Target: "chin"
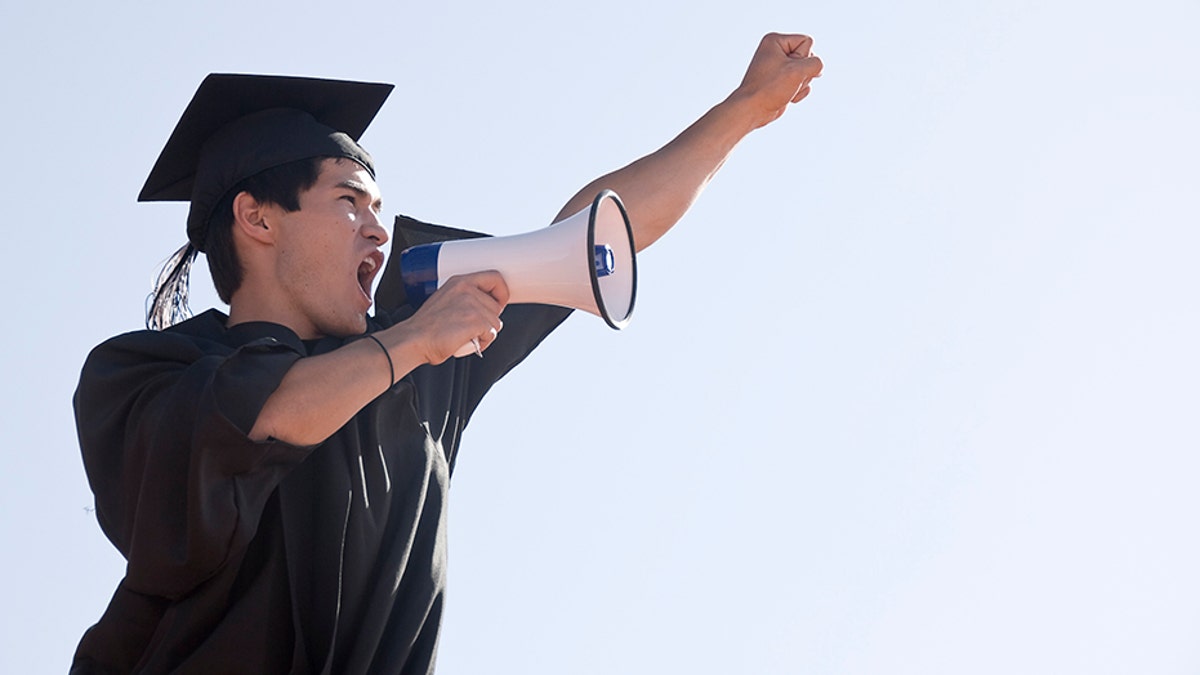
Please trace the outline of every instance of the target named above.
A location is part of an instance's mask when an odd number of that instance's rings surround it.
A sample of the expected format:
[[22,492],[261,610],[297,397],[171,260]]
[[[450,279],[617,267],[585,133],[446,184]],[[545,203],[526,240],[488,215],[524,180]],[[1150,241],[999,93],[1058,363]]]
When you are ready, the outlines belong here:
[[355,335],[360,335],[366,332],[367,328],[367,321],[365,315],[359,315],[351,322],[346,325],[346,329],[342,337],[345,337]]
[[340,318],[330,322],[321,328],[320,333],[327,336],[343,338],[364,334],[367,328],[367,321],[365,315],[357,315],[356,317],[348,318]]

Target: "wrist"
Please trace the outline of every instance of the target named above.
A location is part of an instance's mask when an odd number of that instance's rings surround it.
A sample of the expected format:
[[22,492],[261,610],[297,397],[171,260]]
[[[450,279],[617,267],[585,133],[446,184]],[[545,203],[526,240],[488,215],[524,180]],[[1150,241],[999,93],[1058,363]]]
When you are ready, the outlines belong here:
[[731,125],[740,130],[743,136],[768,124],[778,118],[781,111],[772,106],[761,93],[756,93],[739,86],[725,99],[718,106]]
[[404,322],[375,334],[386,349],[391,358],[397,381],[418,367],[431,362],[420,333],[412,329]]

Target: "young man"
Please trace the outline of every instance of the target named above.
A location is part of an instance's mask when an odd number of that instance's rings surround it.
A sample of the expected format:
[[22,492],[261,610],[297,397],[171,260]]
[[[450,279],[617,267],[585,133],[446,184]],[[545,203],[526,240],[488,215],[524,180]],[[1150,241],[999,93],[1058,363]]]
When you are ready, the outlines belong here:
[[[171,299],[186,287],[186,266],[197,250],[207,253],[218,292],[230,306],[228,316],[214,310],[160,331],[142,331],[113,338],[91,352],[75,395],[79,437],[102,528],[128,561],[127,572],[102,619],[84,635],[71,672],[431,673],[443,603],[446,495],[461,430],[487,389],[525,356],[570,312],[557,307],[507,304],[508,290],[500,274],[486,271],[454,278],[416,311],[404,301],[392,258],[372,317],[371,283],[384,264],[379,248],[388,238],[371,159],[356,141],[391,89],[384,85],[244,76],[213,76],[201,86],[149,178],[141,198],[189,200],[188,243],[157,301],[158,316],[170,316]],[[628,209],[637,249],[650,245],[677,222],[741,138],[805,97],[822,66],[806,36],[770,34],[763,39],[739,88],[664,148],[588,185],[563,207],[560,218],[582,210],[601,189],[615,189]],[[460,235],[451,230],[397,219],[397,246]],[[459,347],[476,339],[486,358],[452,359]]]

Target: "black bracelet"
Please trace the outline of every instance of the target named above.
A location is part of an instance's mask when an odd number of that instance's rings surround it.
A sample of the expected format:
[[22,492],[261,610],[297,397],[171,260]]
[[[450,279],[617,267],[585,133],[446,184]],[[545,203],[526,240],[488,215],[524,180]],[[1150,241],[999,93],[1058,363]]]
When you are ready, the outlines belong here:
[[395,374],[393,361],[388,350],[378,338],[373,334],[369,334],[365,336],[372,340],[383,350],[389,366],[390,381],[389,388],[395,384]]

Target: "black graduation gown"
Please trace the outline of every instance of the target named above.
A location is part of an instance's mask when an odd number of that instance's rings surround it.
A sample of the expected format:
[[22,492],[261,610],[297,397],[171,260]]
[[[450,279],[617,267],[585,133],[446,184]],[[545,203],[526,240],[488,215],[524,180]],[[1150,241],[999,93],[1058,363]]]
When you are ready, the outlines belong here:
[[[487,389],[528,354],[570,312],[560,308],[514,304],[504,314],[505,327],[482,360],[474,357],[418,368],[362,410],[338,432],[316,447],[298,447],[277,441],[253,442],[246,437],[262,406],[296,359],[336,349],[348,340],[329,338],[307,344],[282,325],[255,323],[225,328],[225,315],[213,310],[161,332],[141,331],[112,338],[92,351],[83,370],[75,401],[80,442],[101,528],[128,561],[126,573],[102,619],[82,637],[71,672],[222,673],[432,673],[445,583],[447,489],[462,430]],[[383,278],[369,330],[380,330],[411,315],[398,280],[394,255]],[[395,248],[469,233],[397,219]]]

